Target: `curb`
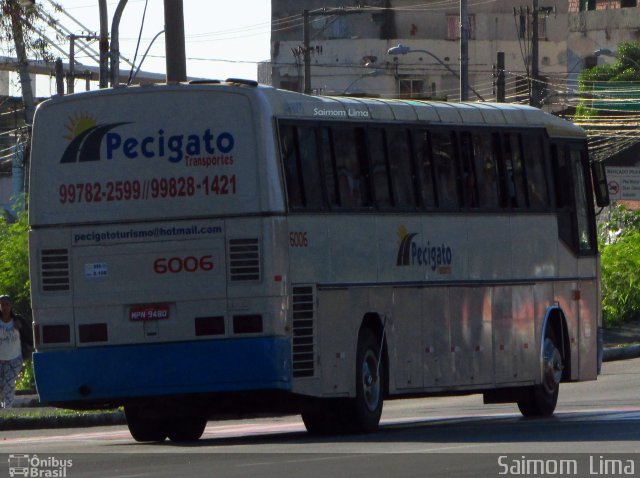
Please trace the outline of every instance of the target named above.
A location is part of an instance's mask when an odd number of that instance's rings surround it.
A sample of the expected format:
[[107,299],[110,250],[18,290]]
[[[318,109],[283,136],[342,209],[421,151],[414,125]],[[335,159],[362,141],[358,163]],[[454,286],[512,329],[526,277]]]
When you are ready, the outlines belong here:
[[620,360],[625,360],[640,357],[640,344],[636,345],[632,345],[623,347],[608,348],[604,349],[603,356],[603,362],[615,361]]

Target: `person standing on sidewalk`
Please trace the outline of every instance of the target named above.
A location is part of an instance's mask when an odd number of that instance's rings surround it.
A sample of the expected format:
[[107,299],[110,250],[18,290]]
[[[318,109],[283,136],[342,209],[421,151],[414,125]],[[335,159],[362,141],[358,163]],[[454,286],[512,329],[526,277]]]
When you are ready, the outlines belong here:
[[23,356],[22,343],[26,338],[29,331],[25,330],[24,320],[13,311],[11,298],[7,295],[0,295],[0,408],[11,408],[15,397],[16,381],[21,371],[23,363]]

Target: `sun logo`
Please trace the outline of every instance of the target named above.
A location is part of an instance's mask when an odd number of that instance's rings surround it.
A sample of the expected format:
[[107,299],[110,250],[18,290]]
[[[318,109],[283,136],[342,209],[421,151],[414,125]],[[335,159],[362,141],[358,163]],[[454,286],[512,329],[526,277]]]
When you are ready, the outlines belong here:
[[398,229],[398,242],[401,243],[409,233],[408,232],[407,228],[403,225],[401,225]]
[[65,127],[68,132],[64,137],[66,139],[70,141],[89,129],[94,128],[97,124],[96,119],[90,115],[86,113],[82,113],[71,117]]

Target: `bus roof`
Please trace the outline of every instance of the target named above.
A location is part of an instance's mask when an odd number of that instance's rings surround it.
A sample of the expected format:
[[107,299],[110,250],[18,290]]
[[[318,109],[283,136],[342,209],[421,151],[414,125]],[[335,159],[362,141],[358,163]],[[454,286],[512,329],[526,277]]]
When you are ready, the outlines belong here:
[[270,99],[276,116],[287,116],[312,119],[325,118],[357,120],[386,121],[425,122],[435,124],[462,124],[471,126],[494,125],[508,125],[516,127],[544,127],[550,136],[585,138],[586,134],[581,128],[569,122],[533,107],[515,104],[482,102],[470,103],[455,103],[432,101],[339,97],[309,96],[298,93],[270,88],[263,88],[264,94]]
[[456,124],[472,126],[495,125],[508,125],[514,127],[544,127],[551,137],[586,138],[586,133],[579,126],[536,108],[524,105],[505,103],[477,102],[455,103],[437,101],[319,96],[312,96],[290,91],[277,89],[266,85],[259,85],[254,81],[230,79],[226,81],[196,82],[192,84],[155,85],[92,91],[64,97],[54,97],[44,103],[67,101],[89,95],[136,93],[142,90],[176,89],[203,90],[219,89],[234,90],[250,95],[254,94],[265,98],[270,105],[274,116],[279,117],[291,117],[301,119],[334,119],[374,121],[424,122],[434,124]]

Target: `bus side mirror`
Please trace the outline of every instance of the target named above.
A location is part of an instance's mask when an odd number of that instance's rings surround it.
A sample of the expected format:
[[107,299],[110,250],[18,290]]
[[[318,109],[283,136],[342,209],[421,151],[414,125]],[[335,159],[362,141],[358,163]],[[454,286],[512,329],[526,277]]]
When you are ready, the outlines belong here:
[[605,207],[609,205],[610,201],[605,168],[603,161],[591,161],[591,172],[595,195],[596,203],[598,207]]

